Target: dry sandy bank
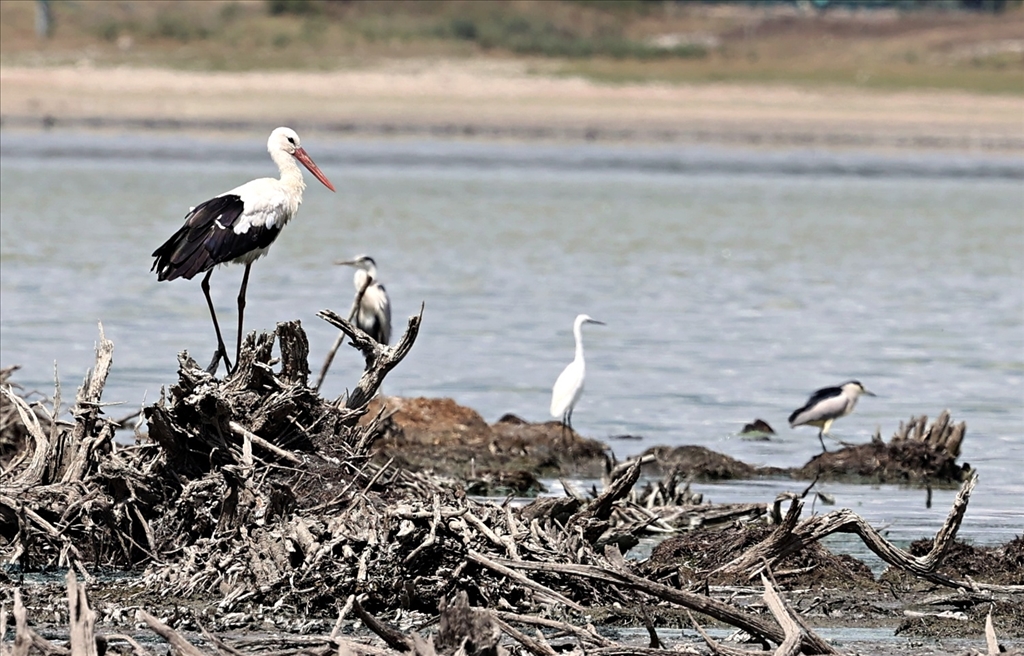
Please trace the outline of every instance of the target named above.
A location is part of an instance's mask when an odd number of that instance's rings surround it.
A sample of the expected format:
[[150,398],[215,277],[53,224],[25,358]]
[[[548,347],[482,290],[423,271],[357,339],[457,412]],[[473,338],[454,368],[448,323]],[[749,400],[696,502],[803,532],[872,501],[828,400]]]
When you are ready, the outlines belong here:
[[74,67],[0,67],[0,113],[5,127],[41,125],[132,127],[188,127],[262,131],[283,122],[299,128],[356,133],[467,135],[503,138],[554,138],[890,148],[935,148],[1016,153],[1024,152],[1024,98],[975,94],[948,91],[871,91],[837,87],[827,88],[742,84],[683,85],[639,84],[606,85],[577,78],[561,78],[530,74],[523,63],[484,61],[403,61],[366,68],[325,72],[192,72],[155,69]]

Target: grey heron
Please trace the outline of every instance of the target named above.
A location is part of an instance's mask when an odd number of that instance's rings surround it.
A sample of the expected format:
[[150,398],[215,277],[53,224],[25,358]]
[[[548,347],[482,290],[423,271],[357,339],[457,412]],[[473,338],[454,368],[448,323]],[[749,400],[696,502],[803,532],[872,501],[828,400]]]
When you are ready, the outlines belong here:
[[819,427],[819,437],[823,451],[827,451],[822,436],[828,433],[829,429],[834,421],[851,413],[861,395],[877,396],[865,388],[859,381],[853,380],[836,387],[829,387],[820,389],[813,393],[804,406],[796,410],[790,415],[789,420],[791,427],[803,425],[809,425]]
[[190,209],[185,218],[184,225],[151,254],[155,259],[152,269],[161,281],[183,278],[190,279],[202,272],[206,273],[201,284],[213,321],[219,349],[210,368],[213,374],[222,358],[229,372],[232,368],[211,299],[209,282],[214,266],[231,262],[245,265],[238,299],[238,331],[236,349],[236,367],[240,354],[246,291],[252,263],[266,253],[282,229],[298,211],[305,185],[301,171],[296,162],[302,163],[324,186],[335,192],[334,187],[301,146],[297,132],[285,126],[272,131],[267,143],[268,152],[280,171],[280,178],[259,178],[223,193]]
[[553,387],[550,411],[552,416],[561,420],[564,432],[565,428],[572,429],[571,422],[571,417],[573,410],[583,391],[585,375],[585,362],[581,331],[583,323],[590,323],[604,325],[604,323],[593,319],[585,314],[580,314],[574,319],[573,332],[575,340],[575,358],[559,375]]
[[[356,268],[353,281],[359,303],[355,313],[355,324],[380,344],[387,345],[391,335],[391,303],[384,286],[377,281],[377,273],[374,259],[367,255],[359,255],[350,260],[335,263],[339,265],[352,266]],[[358,299],[359,292],[366,286],[361,299]]]

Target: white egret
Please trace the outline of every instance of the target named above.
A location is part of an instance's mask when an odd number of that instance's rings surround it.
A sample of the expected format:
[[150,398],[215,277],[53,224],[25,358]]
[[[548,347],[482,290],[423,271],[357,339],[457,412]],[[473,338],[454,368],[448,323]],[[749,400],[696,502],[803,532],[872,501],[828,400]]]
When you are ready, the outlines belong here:
[[820,389],[813,393],[804,406],[796,410],[790,415],[789,420],[791,427],[803,425],[809,425],[819,427],[819,437],[823,451],[827,451],[822,436],[828,433],[829,429],[834,421],[851,413],[861,395],[877,396],[865,388],[859,381],[853,380],[836,387],[829,387]]
[[359,255],[351,260],[336,263],[336,264],[356,267],[353,281],[357,297],[360,291],[366,286],[355,314],[356,325],[380,344],[388,345],[391,333],[391,303],[384,286],[378,282],[375,261],[369,255]]
[[550,411],[552,416],[561,420],[564,429],[572,430],[571,421],[572,412],[583,391],[585,376],[585,361],[581,330],[583,323],[605,324],[596,320],[585,314],[580,314],[574,320],[573,331],[575,342],[575,358],[559,375],[553,387]]
[[191,279],[200,272],[207,272],[201,285],[209,307],[218,341],[218,351],[210,368],[215,371],[221,357],[230,372],[231,366],[210,295],[209,280],[216,265],[230,262],[244,264],[245,268],[238,297],[238,326],[236,362],[240,356],[246,288],[252,263],[265,254],[282,229],[296,213],[301,203],[305,182],[296,161],[301,162],[327,189],[336,190],[301,146],[297,133],[288,127],[279,127],[272,132],[267,143],[268,152],[280,171],[280,177],[255,179],[193,207],[186,216],[184,225],[151,255],[155,258],[152,269],[161,281],[179,278]]

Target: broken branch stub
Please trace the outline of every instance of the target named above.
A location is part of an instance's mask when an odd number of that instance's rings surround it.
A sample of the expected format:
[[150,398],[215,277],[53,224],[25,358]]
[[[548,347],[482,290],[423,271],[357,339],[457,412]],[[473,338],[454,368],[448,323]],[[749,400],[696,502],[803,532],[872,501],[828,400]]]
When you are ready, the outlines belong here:
[[422,318],[423,306],[421,305],[420,313],[409,318],[408,326],[399,343],[392,347],[381,345],[360,329],[331,310],[322,310],[316,315],[343,331],[348,336],[353,347],[359,349],[364,355],[366,363],[364,373],[344,404],[347,409],[361,408],[376,394],[386,376],[408,353],[416,339]]
[[[334,343],[328,352],[314,387],[315,390],[319,391],[337,352],[344,340],[345,332],[339,332]],[[369,286],[372,284],[373,280],[370,276],[366,276],[362,286],[356,294],[349,312],[348,321],[352,322],[355,318],[364,295]]]
[[800,502],[795,501],[783,524],[766,539],[752,547],[732,561],[715,570],[715,574],[740,574],[747,571],[752,577],[761,571],[764,563],[773,566],[790,554],[800,551],[808,544],[836,532],[856,533],[869,549],[889,564],[932,582],[953,587],[971,586],[962,582],[952,580],[937,573],[937,569],[953,544],[978,477],[976,473],[963,483],[944,524],[935,535],[932,549],[924,556],[916,557],[886,540],[869,524],[849,508],[811,517],[793,526],[794,512]]

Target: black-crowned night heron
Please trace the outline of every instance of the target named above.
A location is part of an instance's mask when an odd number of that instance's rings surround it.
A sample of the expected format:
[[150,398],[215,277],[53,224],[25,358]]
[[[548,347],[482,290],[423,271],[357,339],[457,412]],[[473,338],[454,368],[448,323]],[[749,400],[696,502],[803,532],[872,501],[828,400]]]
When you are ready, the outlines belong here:
[[351,260],[339,262],[335,264],[357,267],[353,279],[357,296],[366,284],[366,288],[355,314],[356,325],[379,343],[387,346],[391,333],[391,314],[390,301],[385,289],[377,280],[375,261],[369,255],[358,255]]
[[585,364],[581,330],[583,323],[605,324],[596,320],[585,314],[580,314],[574,320],[573,331],[575,342],[575,358],[561,373],[553,386],[550,412],[552,416],[562,421],[563,429],[567,428],[571,430],[571,417],[573,410],[583,391],[585,375]]
[[823,451],[827,451],[822,436],[828,433],[829,429],[834,421],[851,413],[855,406],[859,397],[863,394],[875,397],[875,394],[867,390],[859,381],[853,380],[836,387],[829,387],[820,389],[813,393],[804,406],[796,410],[790,415],[789,420],[791,427],[803,425],[809,425],[819,427],[819,437]]

